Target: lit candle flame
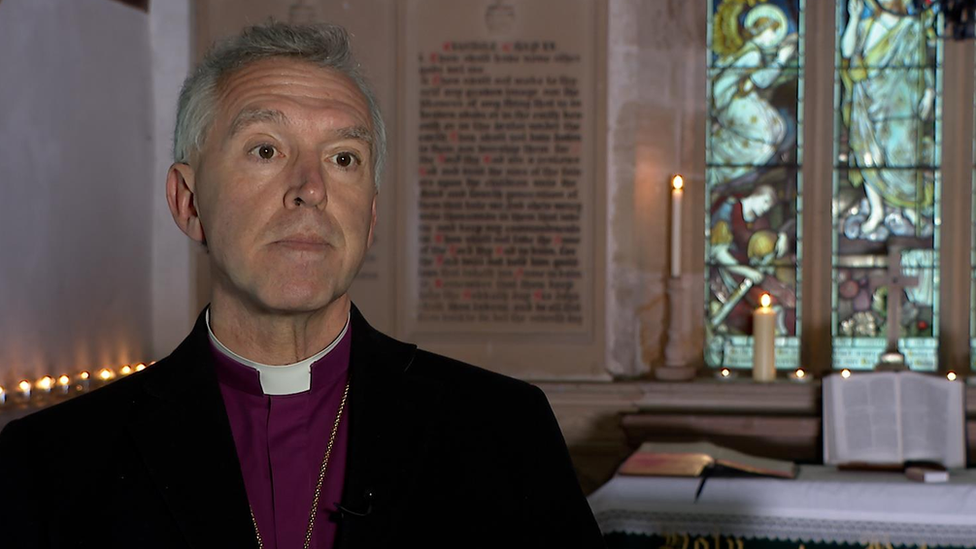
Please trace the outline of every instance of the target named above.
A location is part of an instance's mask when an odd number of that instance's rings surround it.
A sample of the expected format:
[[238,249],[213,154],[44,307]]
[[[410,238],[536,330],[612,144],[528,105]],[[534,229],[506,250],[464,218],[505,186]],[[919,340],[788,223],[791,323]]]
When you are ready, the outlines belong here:
[[957,379],[957,375],[955,372],[949,371],[947,374],[947,379],[950,381],[954,381]]
[[799,379],[803,379],[806,375],[806,372],[802,369],[797,369],[795,372],[795,376]]
[[59,385],[64,386],[66,386],[70,384],[70,378],[66,375],[61,375],[58,380]]
[[106,381],[110,379],[114,376],[114,374],[111,370],[107,368],[104,368],[100,370],[98,374],[101,379]]
[[771,298],[769,294],[763,293],[760,299],[760,304],[762,308],[769,308],[771,304]]
[[143,363],[140,363],[135,366],[135,371],[141,371],[145,369],[146,367],[147,366]]
[[50,376],[46,376],[36,381],[36,387],[41,390],[45,391],[49,391],[53,387],[54,383],[54,379]]
[[848,369],[843,369],[841,373],[841,376],[845,379],[851,377],[851,371]]
[[81,372],[79,377],[83,380],[85,380],[89,379],[90,375],[89,372],[85,371],[84,371],[82,372]]
[[683,190],[683,177],[677,174],[673,176],[671,183],[674,190]]
[[30,382],[26,380],[22,380],[19,384],[19,388],[23,393],[28,394],[30,393],[31,388],[31,384]]
[[720,372],[722,377],[729,377],[731,373],[731,371],[727,368],[722,368]]
[[127,375],[131,374],[133,370],[132,369],[129,365],[125,365],[120,369],[121,374],[126,375]]

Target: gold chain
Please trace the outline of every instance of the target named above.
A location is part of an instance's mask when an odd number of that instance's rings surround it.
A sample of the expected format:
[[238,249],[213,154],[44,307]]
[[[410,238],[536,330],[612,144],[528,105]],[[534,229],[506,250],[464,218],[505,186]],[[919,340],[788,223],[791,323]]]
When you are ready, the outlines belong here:
[[[309,549],[312,534],[324,480],[340,422],[346,402],[349,390],[349,382],[347,382],[343,394],[338,410],[321,466],[313,498],[308,525],[306,532],[304,544],[304,549]],[[259,549],[263,549],[263,541],[254,515],[253,508],[249,505],[252,520]]]

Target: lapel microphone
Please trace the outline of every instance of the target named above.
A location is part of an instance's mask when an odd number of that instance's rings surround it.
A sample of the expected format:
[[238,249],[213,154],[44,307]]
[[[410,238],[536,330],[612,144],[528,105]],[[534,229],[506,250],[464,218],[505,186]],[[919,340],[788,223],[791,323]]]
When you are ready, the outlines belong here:
[[343,505],[338,502],[335,503],[336,508],[342,515],[346,515],[346,514],[358,517],[364,517],[368,515],[373,511],[372,502],[375,496],[373,492],[368,489],[364,491],[363,500],[363,506],[366,507],[362,510],[357,510]]

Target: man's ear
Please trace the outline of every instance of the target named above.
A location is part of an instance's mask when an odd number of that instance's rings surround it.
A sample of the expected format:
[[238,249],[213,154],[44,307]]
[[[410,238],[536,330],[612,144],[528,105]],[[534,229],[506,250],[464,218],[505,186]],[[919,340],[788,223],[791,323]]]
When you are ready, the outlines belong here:
[[367,241],[367,245],[366,249],[369,250],[373,244],[374,236],[374,231],[377,219],[377,202],[378,192],[376,192],[372,198],[371,211],[371,217]]
[[174,163],[170,168],[167,174],[166,187],[167,202],[173,218],[176,223],[185,234],[195,241],[205,245],[206,241],[203,227],[196,207],[195,192],[195,173],[192,167],[187,164],[179,163]]

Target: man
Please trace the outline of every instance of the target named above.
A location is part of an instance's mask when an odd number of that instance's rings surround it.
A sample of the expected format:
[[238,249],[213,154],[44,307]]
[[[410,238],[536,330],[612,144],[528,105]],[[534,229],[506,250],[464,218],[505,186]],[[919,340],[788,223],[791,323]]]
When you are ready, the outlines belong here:
[[795,322],[795,285],[790,276],[794,270],[787,256],[789,252],[789,224],[774,228],[769,216],[779,200],[776,190],[771,185],[761,184],[743,197],[729,196],[719,200],[712,210],[709,255],[709,262],[712,267],[709,282],[713,294],[709,304],[710,317],[707,329],[722,333],[749,334],[752,330],[752,313],[759,304],[762,293],[770,293],[774,299],[774,308],[777,312],[777,335],[790,335],[790,328]]
[[371,329],[346,294],[372,240],[385,143],[384,126],[372,95],[349,54],[346,33],[336,26],[296,27],[274,23],[251,28],[210,52],[181,92],[174,143],[175,161],[167,176],[167,198],[177,226],[208,250],[213,280],[211,303],[176,352],[148,369],[92,393],[9,424],[0,437],[0,523],[5,547],[247,548],[350,547],[599,547],[602,539],[576,481],[561,434],[542,392],[530,385],[416,349]]
[[866,219],[859,225],[858,236],[863,239],[871,238],[885,223],[886,207],[905,220],[920,234],[927,217],[931,225],[935,194],[934,181],[922,179],[915,167],[935,165],[934,142],[924,129],[933,113],[937,94],[934,67],[930,68],[927,44],[936,40],[936,11],[930,7],[919,12],[909,8],[909,2],[898,0],[851,0],[848,4],[848,20],[840,44],[841,56],[848,63],[840,73],[845,90],[841,110],[843,123],[848,132],[849,147],[850,183],[855,187],[863,186],[868,208]]

